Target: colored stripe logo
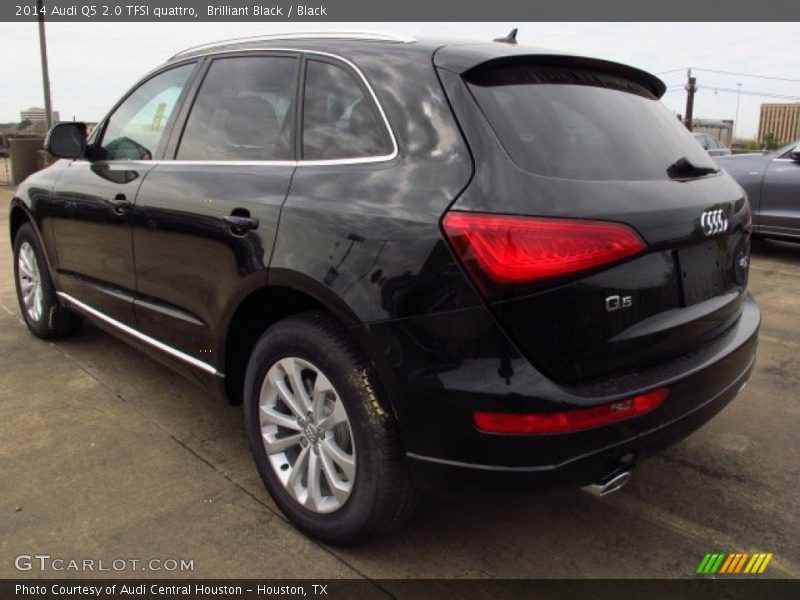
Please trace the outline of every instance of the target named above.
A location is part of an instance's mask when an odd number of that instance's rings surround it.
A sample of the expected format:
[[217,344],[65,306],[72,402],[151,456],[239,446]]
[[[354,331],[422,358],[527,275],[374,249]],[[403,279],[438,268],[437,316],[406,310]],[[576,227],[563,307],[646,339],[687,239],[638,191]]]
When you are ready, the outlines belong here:
[[773,553],[707,553],[702,560],[695,573],[702,574],[736,574],[740,573],[751,574],[762,574],[773,557]]

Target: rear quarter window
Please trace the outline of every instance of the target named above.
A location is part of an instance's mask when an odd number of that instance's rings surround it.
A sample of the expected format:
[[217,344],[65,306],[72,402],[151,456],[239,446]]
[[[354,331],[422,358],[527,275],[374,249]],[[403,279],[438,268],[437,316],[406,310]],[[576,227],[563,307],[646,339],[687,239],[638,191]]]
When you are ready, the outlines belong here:
[[386,126],[376,107],[365,90],[351,73],[334,64],[315,60],[308,60],[306,68],[303,115],[302,142],[303,159],[308,160],[324,160],[366,158],[386,156],[392,152],[392,143]]

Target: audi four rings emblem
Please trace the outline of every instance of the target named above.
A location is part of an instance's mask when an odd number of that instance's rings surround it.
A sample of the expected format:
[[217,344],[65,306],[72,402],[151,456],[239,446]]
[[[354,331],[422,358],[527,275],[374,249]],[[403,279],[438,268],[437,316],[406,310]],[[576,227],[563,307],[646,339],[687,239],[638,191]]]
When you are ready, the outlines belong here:
[[725,214],[723,209],[704,211],[701,217],[701,226],[705,235],[708,236],[714,235],[725,232],[728,228],[729,222]]

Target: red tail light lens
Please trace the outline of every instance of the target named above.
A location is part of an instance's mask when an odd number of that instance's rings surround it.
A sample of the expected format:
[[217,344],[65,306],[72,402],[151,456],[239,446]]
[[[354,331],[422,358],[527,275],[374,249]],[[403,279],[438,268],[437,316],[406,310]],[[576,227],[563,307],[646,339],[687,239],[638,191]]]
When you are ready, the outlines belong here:
[[473,416],[475,425],[478,430],[487,433],[520,434],[548,434],[572,432],[601,426],[648,413],[661,405],[668,394],[668,388],[659,388],[632,398],[590,408],[559,412],[535,414],[495,413],[475,412]]
[[510,284],[529,283],[537,280],[561,276],[598,267],[637,254],[645,249],[646,245],[634,230],[620,223],[565,219],[556,219],[461,212],[448,212],[443,221],[443,227],[457,254],[474,275],[485,276],[495,284]]

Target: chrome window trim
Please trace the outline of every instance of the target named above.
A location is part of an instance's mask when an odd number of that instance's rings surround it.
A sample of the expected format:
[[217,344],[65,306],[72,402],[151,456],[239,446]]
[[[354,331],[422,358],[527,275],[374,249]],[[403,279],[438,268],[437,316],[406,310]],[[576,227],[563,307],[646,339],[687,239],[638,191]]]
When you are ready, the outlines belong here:
[[277,160],[273,161],[265,160],[261,161],[255,160],[250,161],[242,160],[237,161],[215,160],[171,160],[167,159],[149,160],[127,160],[109,161],[105,160],[93,161],[89,161],[85,159],[75,159],[80,161],[90,162],[94,165],[103,165],[111,167],[117,167],[124,170],[125,165],[177,165],[184,166],[188,165],[209,166],[263,166],[286,167],[294,167],[298,166],[298,161],[291,161]]
[[85,162],[94,165],[104,165],[124,170],[125,165],[169,165],[190,166],[194,165],[203,166],[261,166],[284,167],[320,166],[371,163],[377,160],[371,157],[362,157],[364,158],[317,160],[291,161],[270,160],[258,161],[192,160],[168,160],[164,159],[152,160],[89,161],[85,159],[76,159],[76,162]]
[[80,310],[104,322],[137,339],[176,358],[208,373],[220,377],[224,377],[224,374],[220,372],[213,366],[172,347],[133,328],[120,322],[67,294],[58,290],[57,295],[68,303],[73,305]]
[[[83,159],[94,164],[105,164],[111,166],[121,163],[130,164],[147,164],[151,165],[168,164],[186,166],[194,165],[203,166],[286,166],[290,167],[352,165],[391,161],[399,156],[399,148],[395,135],[384,110],[371,85],[361,70],[351,61],[341,56],[328,52],[298,48],[269,47],[260,47],[217,51],[209,57],[212,61],[215,56],[251,52],[283,52],[323,56],[343,63],[352,69],[362,81],[377,108],[392,143],[392,152],[385,155],[336,159],[314,160],[263,160],[241,161],[211,160],[179,160],[161,159],[148,161],[121,159],[117,161],[90,161]],[[152,70],[135,85],[136,89],[149,78],[167,67],[173,67],[172,62]],[[110,115],[117,108],[119,102],[112,110],[98,125],[98,129],[103,126]],[[174,66],[196,60],[200,57],[194,57],[182,60]]]
[[406,43],[413,43],[418,41],[414,38],[400,34],[381,32],[343,32],[300,32],[240,37],[193,46],[180,51],[169,59],[172,60],[184,55],[205,50],[211,51],[215,48],[238,43],[257,42],[274,40],[317,39],[352,41],[380,41]]

